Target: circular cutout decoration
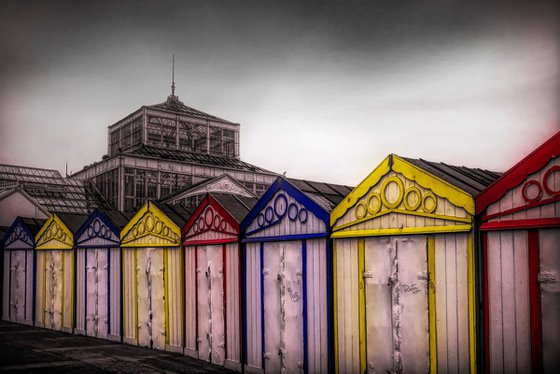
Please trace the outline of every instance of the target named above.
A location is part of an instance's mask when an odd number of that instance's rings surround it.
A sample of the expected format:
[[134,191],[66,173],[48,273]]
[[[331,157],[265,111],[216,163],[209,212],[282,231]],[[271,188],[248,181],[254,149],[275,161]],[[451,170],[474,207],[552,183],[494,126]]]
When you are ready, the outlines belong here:
[[263,214],[261,212],[257,217],[257,223],[259,227],[262,227],[263,226],[265,222],[265,218]]
[[405,208],[410,211],[414,211],[418,209],[422,202],[421,193],[421,192],[418,188],[414,186],[410,186],[405,192],[404,194],[404,198],[403,199]]
[[93,230],[96,235],[98,235],[100,232],[101,225],[100,221],[96,219],[93,224]]
[[382,203],[381,197],[380,197],[379,193],[375,192],[373,192],[373,193],[369,195],[366,201],[367,211],[369,214],[373,215],[380,211]]
[[57,231],[56,236],[56,238],[60,239],[59,240],[63,238],[64,233],[63,233],[62,229],[59,228]]
[[154,229],[157,234],[159,234],[161,233],[163,228],[163,224],[160,220],[156,220],[155,224]]
[[195,222],[193,225],[192,229],[194,233],[198,233],[199,229],[198,224]]
[[94,236],[93,228],[90,225],[87,230],[87,236],[91,238],[92,237]]
[[56,225],[53,224],[50,229],[51,236],[55,236],[57,232],[57,228]]
[[295,203],[291,203],[288,207],[288,218],[292,221],[296,220],[297,216],[298,216],[298,208],[296,204]]
[[270,206],[268,206],[265,211],[265,219],[267,223],[271,223],[274,217],[274,215],[273,208]]
[[366,203],[361,202],[359,203],[358,203],[355,209],[355,215],[357,219],[360,219],[365,217],[367,213],[367,208],[365,204]]
[[215,214],[214,219],[213,225],[215,229],[219,229],[220,227],[221,220],[219,216]]
[[209,208],[210,209],[207,209],[204,215],[205,222],[206,226],[211,227],[213,222],[214,214],[213,210]]
[[282,218],[286,215],[288,205],[287,201],[287,197],[283,194],[278,194],[274,202],[274,210],[275,214],[280,218]]
[[531,203],[539,201],[543,195],[543,191],[541,185],[535,180],[530,180],[523,185],[522,192],[522,196],[526,202]]
[[132,231],[133,237],[137,237],[138,235],[138,231],[137,227],[134,227]]
[[308,217],[308,213],[307,209],[303,208],[299,211],[298,217],[300,222],[301,223],[303,224],[307,222]]
[[163,236],[167,236],[166,237],[169,235],[169,231],[170,231],[169,227],[165,226],[162,231]]
[[428,192],[423,196],[422,201],[422,208],[424,212],[428,213],[432,213],[436,210],[437,206],[437,199],[435,195],[431,192]]
[[141,235],[145,233],[146,226],[143,221],[139,222],[138,227],[138,233]]
[[[560,196],[560,189],[558,190],[554,190],[554,189],[550,187],[550,177],[554,175],[555,173],[559,173],[560,175],[560,166],[554,166],[549,169],[546,172],[543,177],[543,186],[545,191],[549,194],[555,196]],[[554,182],[554,178],[552,178],[553,183]],[[560,183],[556,184],[560,186]]]
[[222,220],[220,224],[220,228],[223,232],[224,230],[225,232],[227,225],[225,220]]
[[155,226],[155,220],[153,216],[151,215],[147,217],[145,221],[146,223],[146,227],[149,232],[152,232]]
[[[381,198],[384,205],[389,208],[395,208],[402,202],[403,198],[403,192],[404,188],[403,183],[399,178],[395,176],[391,176],[386,179],[383,183],[381,189]],[[394,188],[397,187],[397,195],[395,199],[394,197],[388,198],[387,195],[387,188]]]
[[99,231],[101,237],[105,237],[107,233],[108,230],[107,230],[106,226],[103,225]]
[[198,220],[199,229],[202,230],[204,230],[206,226],[205,227],[205,222],[203,218],[204,217],[200,217]]

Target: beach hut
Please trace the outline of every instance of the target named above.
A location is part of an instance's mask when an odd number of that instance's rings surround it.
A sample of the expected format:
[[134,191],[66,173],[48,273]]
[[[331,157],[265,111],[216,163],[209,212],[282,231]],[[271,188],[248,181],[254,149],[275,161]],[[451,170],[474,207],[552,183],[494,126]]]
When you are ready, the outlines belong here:
[[74,333],[117,341],[121,341],[121,267],[120,230],[128,223],[128,219],[121,213],[114,211],[108,211],[104,213],[99,210],[95,210],[82,225],[75,234],[76,262],[75,284],[76,290],[76,316]]
[[269,373],[292,372],[327,373],[332,367],[332,317],[331,250],[329,238],[329,212],[351,189],[344,186],[279,177],[270,187],[243,221],[241,225],[242,241],[244,246],[243,297],[245,369],[249,372],[265,372]]
[[474,196],[497,178],[498,173],[390,155],[333,210],[330,217],[334,250],[335,343],[338,373],[390,372],[476,372],[474,232]]
[[52,214],[46,221],[39,231],[35,238],[36,260],[35,325],[41,327],[68,332],[73,332],[74,322],[74,280],[75,266],[73,234],[81,225],[88,216],[75,214]]
[[191,213],[179,207],[173,207],[147,202],[134,216],[120,233],[122,253],[123,331],[123,342],[163,350],[183,352],[183,312],[184,308],[183,291],[184,278],[180,227],[184,225]]
[[484,336],[486,364],[486,373],[556,373],[560,367],[560,169],[560,133],[557,133],[507,172],[477,197],[477,212],[480,216],[481,226],[484,309]]
[[241,372],[241,267],[240,263],[241,253],[239,246],[239,224],[256,202],[254,198],[234,195],[213,193],[205,196],[183,229],[183,243],[185,254],[185,289],[186,295],[185,354]]
[[34,319],[33,312],[35,285],[35,236],[43,225],[45,220],[38,219],[17,217],[4,235],[3,241],[4,249],[3,316],[3,320],[30,325],[33,325]]

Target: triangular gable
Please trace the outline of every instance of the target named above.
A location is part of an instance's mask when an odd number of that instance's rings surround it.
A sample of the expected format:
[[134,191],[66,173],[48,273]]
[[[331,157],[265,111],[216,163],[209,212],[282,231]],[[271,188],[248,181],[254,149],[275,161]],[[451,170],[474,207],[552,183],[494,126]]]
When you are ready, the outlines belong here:
[[[451,184],[425,171],[395,155],[390,155],[332,211],[330,218],[330,223],[334,231],[352,228],[361,229],[369,225],[360,225],[365,222],[391,215],[397,226],[404,227],[404,221],[408,215],[430,219],[424,226],[449,225],[460,225],[451,229],[468,229],[467,224],[471,223],[474,206],[474,201],[471,195]],[[382,223],[380,226],[370,225],[380,228],[384,228]]]
[[193,214],[187,222],[182,231],[183,237],[183,244],[188,245],[194,242],[215,240],[216,241],[224,240],[228,239],[232,240],[236,240],[239,233],[239,224],[232,215],[223,208],[217,200],[210,195],[206,195]]
[[181,229],[152,202],[147,202],[134,216],[121,232],[121,247],[167,246],[181,246]]
[[119,232],[105,214],[103,214],[100,210],[96,209],[87,219],[76,233],[75,236],[76,247],[99,247],[103,246],[110,247],[116,247],[120,244]]
[[20,186],[16,186],[16,187],[4,190],[0,192],[0,211],[2,211],[2,215],[0,217],[0,225],[10,225],[18,216],[27,217],[34,217],[44,219],[48,218],[50,214],[45,208],[38,203],[36,199],[31,196]]
[[210,192],[217,193],[225,193],[248,197],[254,197],[254,195],[237,181],[227,174],[222,175],[222,176],[203,182],[177,193],[170,197],[165,199],[165,202],[172,204],[177,203],[189,197],[194,196],[203,195]]
[[483,221],[520,212],[527,211],[560,201],[560,189],[554,186],[560,185],[560,131],[510,169],[486,189],[477,196],[476,203],[477,214],[484,213]]
[[[328,225],[329,214],[320,205],[305,194],[284,178],[279,177],[270,187],[248,214],[241,224],[241,231],[244,238],[252,237],[283,236],[313,234],[326,234]],[[287,224],[282,233],[271,234],[274,227],[283,223]]]
[[37,250],[50,249],[73,249],[73,235],[71,231],[56,214],[52,214],[47,220],[37,235],[35,241]]
[[27,226],[23,221],[21,217],[17,217],[9,228],[4,235],[3,241],[4,243],[4,248],[8,250],[29,249],[34,249],[34,236]]

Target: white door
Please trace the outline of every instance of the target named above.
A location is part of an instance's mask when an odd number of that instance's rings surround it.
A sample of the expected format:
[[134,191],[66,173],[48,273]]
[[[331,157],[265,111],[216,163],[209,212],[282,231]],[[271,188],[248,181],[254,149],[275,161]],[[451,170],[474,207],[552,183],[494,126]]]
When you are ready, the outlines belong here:
[[147,248],[138,250],[137,274],[138,294],[138,337],[139,345],[161,350],[165,350],[165,311],[164,306],[163,249]]
[[97,263],[95,253],[96,251],[92,249],[87,249],[83,252],[86,257],[86,267],[85,271],[86,277],[85,282],[86,280],[86,322],[86,335],[91,336],[97,336],[97,326],[96,328],[97,320]]
[[402,236],[400,237],[382,237],[365,239],[364,248],[364,265],[366,324],[366,348],[368,372],[390,372],[427,373],[429,366],[427,284],[425,278],[427,271],[427,245],[425,236]]
[[97,327],[96,336],[102,338],[107,338],[108,332],[108,279],[108,249],[96,249],[97,265],[97,314],[96,312],[97,320]]
[[225,358],[224,312],[224,308],[223,299],[224,295],[223,282],[223,253],[222,246],[202,246],[198,248],[198,266],[200,271],[197,272],[198,300],[198,311],[199,329],[198,334],[200,341],[198,348],[199,352],[199,358],[216,364],[223,365]]
[[26,282],[26,251],[19,250],[14,252],[16,260],[16,266],[15,273],[16,271],[15,298],[15,311],[16,321],[19,323],[25,323],[25,316]]
[[265,371],[269,373],[303,373],[303,305],[302,258],[302,244],[298,241],[292,242],[266,243],[264,248],[263,261],[263,285],[265,353]]
[[539,230],[540,273],[539,277],[541,296],[542,334],[543,346],[543,365],[544,373],[557,373],[560,367],[560,229]]

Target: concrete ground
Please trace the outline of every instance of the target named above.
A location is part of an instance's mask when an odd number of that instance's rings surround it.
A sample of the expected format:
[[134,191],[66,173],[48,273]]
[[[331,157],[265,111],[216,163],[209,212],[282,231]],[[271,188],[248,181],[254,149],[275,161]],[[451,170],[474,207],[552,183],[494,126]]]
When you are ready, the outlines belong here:
[[218,366],[213,365],[178,354],[153,350],[87,337],[72,335],[65,333],[0,321],[0,371],[15,371],[23,373],[47,372],[70,373],[79,372],[80,374],[93,373],[212,373],[224,372],[235,373]]

